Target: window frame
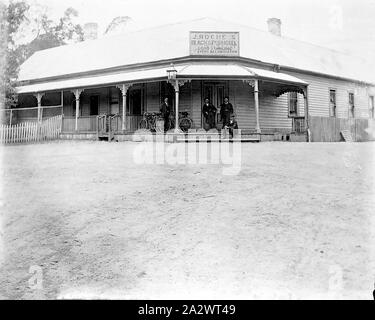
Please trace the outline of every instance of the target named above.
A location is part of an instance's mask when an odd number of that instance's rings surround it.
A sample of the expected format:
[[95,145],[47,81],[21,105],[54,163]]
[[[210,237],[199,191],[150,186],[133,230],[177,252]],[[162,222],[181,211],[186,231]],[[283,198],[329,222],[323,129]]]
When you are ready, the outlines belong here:
[[[100,94],[96,93],[95,94],[91,94],[89,98],[89,116],[96,116],[100,115]],[[91,103],[93,98],[96,98],[98,103],[97,106],[97,114],[93,114],[92,111],[92,107]]]
[[[348,118],[350,118],[354,119],[355,117],[355,95],[353,91],[348,91]],[[351,104],[350,97],[352,96],[353,97],[352,106]]]
[[[298,117],[298,92],[290,91],[292,92],[288,92],[288,117]],[[292,113],[291,110],[292,101],[291,95],[294,94],[295,94],[295,99],[293,99],[294,102],[295,100],[295,113]]]
[[[144,114],[145,110],[145,97],[147,97],[146,88],[142,85],[134,85],[129,88],[129,89],[127,93],[126,110],[126,114],[130,116],[140,116]],[[140,97],[140,114],[134,114],[134,103],[133,98],[136,91],[139,91]]]
[[[329,95],[328,99],[329,105],[329,116],[332,117],[337,117],[337,89],[335,88],[329,88],[328,91]],[[332,114],[331,101],[331,92],[334,92],[335,99],[334,104],[334,114]]]
[[369,95],[369,117],[370,119],[374,119],[375,117],[375,96],[373,95]]

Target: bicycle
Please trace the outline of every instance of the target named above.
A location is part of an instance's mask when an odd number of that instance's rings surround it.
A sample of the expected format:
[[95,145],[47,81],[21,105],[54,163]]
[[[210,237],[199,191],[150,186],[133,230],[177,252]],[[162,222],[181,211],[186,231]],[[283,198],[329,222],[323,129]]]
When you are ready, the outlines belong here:
[[143,118],[140,122],[139,125],[140,129],[144,129],[152,131],[158,131],[156,126],[156,122],[159,117],[160,119],[160,113],[154,112],[146,112],[143,114]]
[[[192,128],[193,124],[193,120],[187,116],[190,114],[187,112],[179,112],[179,127],[183,132],[187,132],[188,130]],[[171,113],[171,114],[168,121],[169,121],[169,124],[168,128],[171,129],[175,128],[175,117],[174,113]]]
[[179,125],[180,129],[184,132],[186,132],[193,127],[193,123],[192,119],[188,117],[189,113],[187,112],[180,112],[181,118],[180,116]]

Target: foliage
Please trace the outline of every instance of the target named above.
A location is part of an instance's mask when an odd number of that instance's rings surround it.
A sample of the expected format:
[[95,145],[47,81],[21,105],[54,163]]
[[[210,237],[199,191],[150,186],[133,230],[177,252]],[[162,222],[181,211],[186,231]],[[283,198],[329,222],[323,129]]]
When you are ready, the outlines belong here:
[[19,53],[16,49],[15,37],[22,23],[28,19],[26,15],[29,9],[29,5],[23,1],[10,1],[9,6],[1,5],[0,12],[1,17],[0,30],[1,37],[0,41],[1,45],[1,53],[0,55],[1,63],[0,67],[1,71],[0,79],[1,87],[0,106],[4,108],[9,108],[16,105],[17,101],[17,96],[15,90],[15,84],[17,77],[19,66],[23,59],[19,55]]
[[39,26],[38,34],[35,39],[28,44],[28,55],[32,54],[36,51],[42,50],[58,46],[64,45],[70,42],[83,41],[83,30],[80,24],[73,24],[73,19],[78,16],[78,12],[72,8],[68,8],[64,13],[63,17],[61,17],[57,23],[49,19],[46,14],[41,15],[38,22]]
[[72,8],[68,8],[60,19],[56,22],[50,19],[46,13],[42,14],[34,18],[38,23],[38,28],[36,37],[30,42],[25,44],[17,44],[17,38],[22,31],[22,26],[29,23],[30,6],[23,0],[11,0],[8,5],[0,4],[0,81],[2,89],[0,95],[0,108],[10,108],[16,106],[17,102],[17,95],[15,89],[19,67],[25,60],[37,51],[63,45],[69,43],[83,40],[83,32],[82,27],[78,24],[73,23],[73,19],[78,16],[78,12]]

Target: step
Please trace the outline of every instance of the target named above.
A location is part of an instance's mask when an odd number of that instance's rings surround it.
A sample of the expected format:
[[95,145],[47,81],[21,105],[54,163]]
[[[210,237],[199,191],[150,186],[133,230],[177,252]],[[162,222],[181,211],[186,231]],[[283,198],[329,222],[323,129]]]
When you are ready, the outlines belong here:
[[237,142],[260,142],[260,139],[256,138],[239,138],[227,139],[213,138],[205,140],[190,138],[177,138],[177,142],[196,142],[200,143],[205,142],[209,143],[214,142],[232,142],[230,143]]

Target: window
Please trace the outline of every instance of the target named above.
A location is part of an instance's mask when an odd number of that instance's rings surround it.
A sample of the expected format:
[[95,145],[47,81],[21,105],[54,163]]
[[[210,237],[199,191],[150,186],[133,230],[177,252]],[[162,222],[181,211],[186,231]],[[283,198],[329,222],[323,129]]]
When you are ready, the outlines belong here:
[[297,116],[297,112],[298,100],[297,92],[290,92],[289,95],[288,99],[289,103],[289,116]]
[[136,89],[131,88],[128,92],[127,107],[128,110],[130,115],[142,115],[143,105],[143,100],[142,96],[143,90],[141,89]]
[[355,117],[355,113],[354,98],[354,93],[350,92],[349,95],[349,118],[353,118]]
[[336,117],[336,90],[329,90],[329,94],[330,98],[329,105],[330,116],[332,117]]
[[109,91],[109,110],[110,114],[119,114],[120,110],[119,105],[119,92],[121,92],[117,89],[119,88],[111,87]]
[[94,96],[90,96],[90,115],[98,115],[99,113],[99,95],[92,95]]
[[375,118],[375,112],[374,108],[375,108],[374,100],[374,96],[369,96],[369,116],[372,120],[373,119]]

